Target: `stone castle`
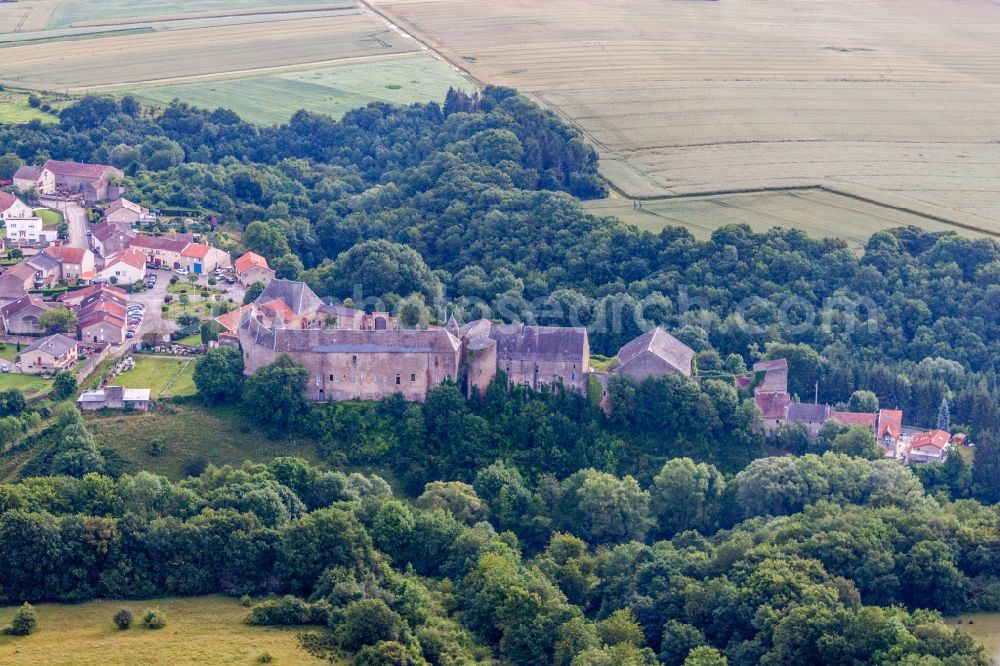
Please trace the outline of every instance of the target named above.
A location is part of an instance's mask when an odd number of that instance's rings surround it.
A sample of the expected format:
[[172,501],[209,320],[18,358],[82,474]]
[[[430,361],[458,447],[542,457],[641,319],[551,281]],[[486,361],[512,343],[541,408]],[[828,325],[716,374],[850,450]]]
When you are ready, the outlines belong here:
[[[310,373],[305,397],[315,401],[376,400],[398,392],[411,401],[423,401],[429,390],[445,381],[465,379],[469,396],[475,388],[484,393],[501,369],[513,384],[539,389],[546,385],[560,384],[577,393],[586,394],[591,376],[605,387],[607,376],[591,371],[589,341],[585,328],[533,326],[521,324],[499,324],[483,319],[459,326],[453,316],[445,327],[422,330],[400,329],[397,320],[387,313],[368,313],[355,309],[326,304],[303,283],[275,279],[243,314],[237,331],[248,375],[287,352]],[[694,352],[658,327],[623,346],[615,372],[641,378],[675,371],[690,376]]]

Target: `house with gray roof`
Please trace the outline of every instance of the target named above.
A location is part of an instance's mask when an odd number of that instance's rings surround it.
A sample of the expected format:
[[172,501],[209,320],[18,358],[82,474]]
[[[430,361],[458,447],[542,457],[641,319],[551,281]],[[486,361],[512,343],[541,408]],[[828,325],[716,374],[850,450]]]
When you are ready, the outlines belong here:
[[35,341],[28,348],[21,352],[20,357],[22,368],[22,372],[30,374],[40,374],[54,372],[72,367],[77,362],[77,341],[62,334],[55,334]]
[[690,378],[692,371],[692,364],[695,354],[693,350],[679,340],[662,329],[657,327],[639,336],[622,347],[617,354],[618,364],[611,372],[628,376],[638,382],[650,377],[660,376],[671,373],[679,373]]
[[785,421],[804,425],[811,436],[815,437],[826,420],[830,418],[831,408],[828,404],[796,403],[790,403],[786,406],[785,413]]

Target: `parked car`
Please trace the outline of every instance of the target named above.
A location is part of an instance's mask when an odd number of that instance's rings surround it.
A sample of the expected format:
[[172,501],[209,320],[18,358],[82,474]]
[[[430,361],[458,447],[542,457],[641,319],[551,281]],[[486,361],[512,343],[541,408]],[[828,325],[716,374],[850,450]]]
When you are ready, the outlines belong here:
[[175,273],[179,275],[185,276],[189,274],[189,273],[188,269],[181,267],[183,268],[179,268],[175,269]]
[[0,366],[0,372],[7,373],[11,372],[10,371],[10,367],[8,365],[4,364]]
[[125,337],[130,339],[135,337],[135,333],[133,330],[129,330],[126,335],[127,336]]

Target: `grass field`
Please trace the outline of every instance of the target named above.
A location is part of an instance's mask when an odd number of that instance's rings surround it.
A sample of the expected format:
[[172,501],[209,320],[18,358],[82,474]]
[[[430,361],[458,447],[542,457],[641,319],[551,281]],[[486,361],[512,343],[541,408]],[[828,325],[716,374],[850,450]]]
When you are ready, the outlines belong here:
[[189,357],[164,357],[135,355],[135,369],[126,371],[112,381],[127,388],[151,388],[151,398],[174,397],[195,395],[197,391],[193,381],[194,359]]
[[0,93],[0,124],[16,124],[25,123],[35,120],[45,123],[53,123],[58,122],[58,118],[51,114],[32,107],[28,104],[28,95]]
[[1000,230],[1000,149],[994,116],[1000,100],[1000,6],[991,0],[967,0],[959,13],[946,0],[811,0],[688,2],[657,0],[514,0],[373,0],[376,8],[396,24],[481,81],[518,87],[579,126],[602,154],[602,172],[627,196],[654,196],[807,185],[825,185],[931,213]]
[[70,26],[79,22],[93,22],[96,18],[104,21],[112,19],[125,19],[152,16],[181,15],[191,13],[241,10],[261,8],[292,7],[319,4],[329,5],[346,4],[335,0],[145,0],[141,2],[131,2],[127,0],[67,0],[59,3],[48,20],[47,27],[51,29]]
[[[227,464],[238,465],[247,459],[265,463],[278,456],[297,456],[318,463],[314,445],[310,442],[296,439],[273,440],[248,422],[244,415],[234,408],[205,408],[198,405],[177,405],[158,409],[148,413],[104,416],[88,414],[85,423],[100,447],[114,448],[127,461],[131,471],[147,470],[174,479],[183,478],[185,465],[190,461],[199,459],[219,465]],[[152,443],[162,445],[163,451],[158,455],[150,455]]]
[[[256,77],[135,89],[127,91],[144,101],[155,104],[165,104],[176,98],[207,108],[227,107],[248,121],[265,124],[286,122],[299,108],[339,117],[349,110],[376,101],[404,104],[443,99],[450,86],[470,88],[470,83],[455,70],[441,61],[428,56],[420,56],[401,58]],[[260,103],[264,99],[269,100],[267,104]]]
[[969,634],[986,648],[987,653],[991,666],[1000,666],[1000,613],[976,613],[947,619],[951,625],[955,620],[960,620],[961,624],[956,626]]
[[48,209],[35,209],[34,214],[42,219],[44,228],[49,229],[58,227],[64,220],[62,213],[56,210]]
[[[80,604],[37,604],[39,630],[28,637],[0,636],[0,663],[30,666],[115,666],[247,665],[254,664],[263,652],[269,652],[277,665],[325,663],[310,656],[299,647],[295,630],[247,626],[241,622],[248,612],[234,598],[217,596],[188,598],[171,598],[143,601],[97,601]],[[159,631],[143,628],[139,619],[146,608],[158,608],[167,617],[167,626]],[[128,606],[136,616],[136,621],[129,630],[121,631],[112,623],[113,614],[122,606]],[[0,624],[7,624],[16,608],[0,608]]]
[[[33,397],[40,394],[48,392],[51,388],[51,381],[44,379],[37,375],[25,374],[11,372],[9,373],[0,373],[0,391],[14,388],[20,390],[28,397]],[[6,359],[10,349],[14,349],[14,345],[8,345],[8,351],[2,356]]]
[[946,224],[918,215],[854,199],[824,190],[805,190],[789,190],[701,197],[683,197],[642,201],[641,209],[636,207],[632,200],[615,197],[586,203],[585,208],[593,214],[602,216],[613,215],[631,224],[655,233],[667,226],[684,226],[698,239],[707,239],[715,229],[731,224],[747,224],[760,233],[774,227],[799,228],[815,238],[840,238],[856,249],[862,249],[871,233],[896,227],[912,225],[931,231],[954,231],[970,237],[982,237],[983,234]]

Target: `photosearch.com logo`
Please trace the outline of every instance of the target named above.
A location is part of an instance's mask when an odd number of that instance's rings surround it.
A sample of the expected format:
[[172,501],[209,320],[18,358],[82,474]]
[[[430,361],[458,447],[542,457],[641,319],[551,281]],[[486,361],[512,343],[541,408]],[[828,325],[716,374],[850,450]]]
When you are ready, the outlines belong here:
[[818,327],[850,334],[860,329],[870,334],[878,333],[878,305],[868,297],[839,294],[816,302],[800,296],[786,295],[777,300],[751,295],[731,305],[713,303],[703,295],[695,295],[685,286],[680,287],[673,299],[657,292],[639,299],[627,294],[616,294],[598,298],[585,297],[577,292],[562,291],[528,300],[517,294],[503,294],[491,300],[473,296],[461,296],[450,300],[442,291],[430,301],[419,295],[387,301],[380,297],[365,296],[362,287],[357,285],[350,306],[370,312],[391,312],[405,328],[422,328],[432,324],[443,325],[452,315],[460,325],[482,319],[541,326],[583,327],[591,334],[615,334],[627,331],[646,331],[658,326],[673,327],[696,326],[708,333],[721,330],[759,336],[774,331],[785,337],[803,336]]

